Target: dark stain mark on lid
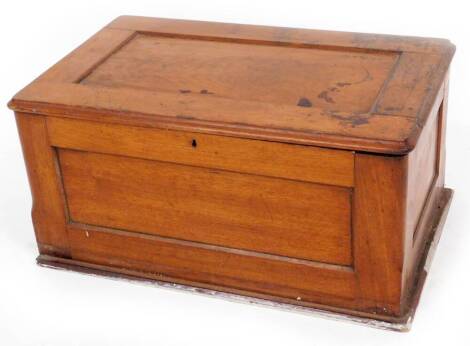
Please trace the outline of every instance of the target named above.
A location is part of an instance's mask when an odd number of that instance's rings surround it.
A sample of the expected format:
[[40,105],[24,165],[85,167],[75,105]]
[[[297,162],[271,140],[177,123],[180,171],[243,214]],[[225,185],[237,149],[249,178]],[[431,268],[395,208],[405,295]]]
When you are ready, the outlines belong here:
[[312,107],[312,103],[309,99],[305,97],[301,97],[298,102],[297,105],[297,106],[304,107]]

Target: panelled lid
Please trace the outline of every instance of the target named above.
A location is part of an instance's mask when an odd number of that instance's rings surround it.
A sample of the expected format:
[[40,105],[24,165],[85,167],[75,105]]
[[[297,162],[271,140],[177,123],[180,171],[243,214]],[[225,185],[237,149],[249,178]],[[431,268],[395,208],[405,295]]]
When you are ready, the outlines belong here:
[[444,82],[455,47],[447,40],[270,27],[124,16],[116,19],[17,94],[8,105],[16,111],[118,123],[220,134],[232,136],[391,154],[405,153],[413,149],[429,114],[437,109],[442,98]]

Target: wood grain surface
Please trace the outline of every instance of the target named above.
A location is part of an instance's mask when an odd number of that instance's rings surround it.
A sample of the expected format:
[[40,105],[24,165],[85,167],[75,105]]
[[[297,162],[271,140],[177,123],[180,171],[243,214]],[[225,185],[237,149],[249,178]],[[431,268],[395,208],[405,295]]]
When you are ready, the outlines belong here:
[[349,265],[351,261],[350,199],[351,194],[349,189],[284,180],[189,166],[115,156],[66,150],[59,150],[59,156],[71,219],[77,222],[195,241],[303,259],[307,259],[336,264]]
[[455,48],[446,40],[280,28],[134,17],[120,17],[98,33],[15,96],[9,105],[12,109],[25,112],[97,120],[141,126],[180,129],[246,138],[267,139],[292,143],[402,155],[414,148],[442,84]]
[[33,198],[33,222],[41,256],[70,264],[247,295],[390,321],[404,321],[414,310],[422,284],[423,265],[437,226],[451,195],[444,187],[445,133],[448,91],[448,70],[455,48],[448,40],[279,28],[123,16],[115,20],[17,94],[9,104],[15,112]]
[[317,48],[301,48],[285,46],[239,43],[198,39],[171,38],[148,34],[138,34],[122,48],[97,67],[87,76],[79,82],[86,85],[171,92],[185,94],[193,93],[209,96],[303,107],[317,107],[326,111],[339,112],[366,113],[371,109],[379,91],[399,57],[397,53],[350,52]]
[[121,155],[132,157],[207,167],[239,172],[347,187],[352,187],[354,183],[354,152],[254,140],[245,140],[237,138],[209,135],[191,132],[162,130],[66,119],[48,117],[47,122],[49,137],[52,146]]

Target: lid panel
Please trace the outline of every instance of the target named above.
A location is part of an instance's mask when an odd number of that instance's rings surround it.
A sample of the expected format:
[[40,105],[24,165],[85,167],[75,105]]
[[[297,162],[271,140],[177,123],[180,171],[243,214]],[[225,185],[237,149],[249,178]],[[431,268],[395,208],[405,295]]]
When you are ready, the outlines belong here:
[[390,71],[397,60],[398,53],[388,52],[372,52],[364,50],[338,49],[324,49],[315,47],[281,46],[273,44],[257,44],[246,42],[232,42],[228,40],[189,39],[184,37],[168,37],[146,34],[138,34],[110,56],[81,81],[82,84],[118,88],[127,88],[180,93],[197,93],[213,97],[220,97],[303,107],[316,107],[327,111],[340,112],[367,113],[372,107],[381,87],[387,79]]
[[151,127],[168,128],[230,136],[390,154],[402,154],[413,150],[430,113],[438,108],[443,96],[443,86],[455,48],[448,40],[323,31],[135,17],[119,17],[17,94],[8,105],[15,111]]

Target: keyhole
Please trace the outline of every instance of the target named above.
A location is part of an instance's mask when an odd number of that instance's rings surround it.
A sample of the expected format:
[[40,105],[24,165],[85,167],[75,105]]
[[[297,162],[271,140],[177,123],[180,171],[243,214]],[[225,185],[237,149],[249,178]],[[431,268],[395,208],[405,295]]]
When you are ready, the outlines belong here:
[[191,144],[193,148],[196,148],[197,146],[197,141],[194,139],[193,138]]

